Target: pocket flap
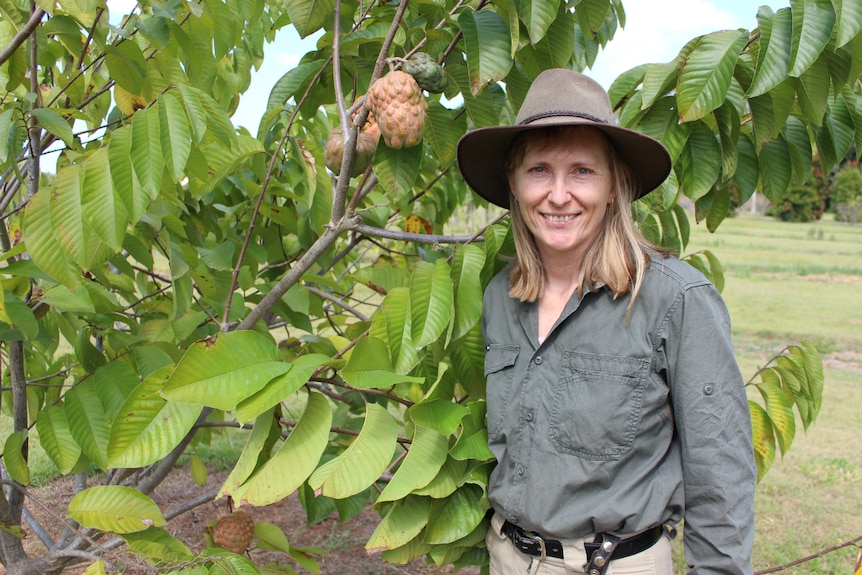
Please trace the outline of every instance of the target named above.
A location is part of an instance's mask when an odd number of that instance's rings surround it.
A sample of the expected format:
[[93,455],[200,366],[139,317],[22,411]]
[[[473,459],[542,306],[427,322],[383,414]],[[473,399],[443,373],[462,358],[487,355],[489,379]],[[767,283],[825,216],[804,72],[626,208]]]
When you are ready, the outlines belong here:
[[518,356],[520,348],[515,345],[507,345],[491,344],[486,351],[484,366],[484,374],[486,375],[514,365]]

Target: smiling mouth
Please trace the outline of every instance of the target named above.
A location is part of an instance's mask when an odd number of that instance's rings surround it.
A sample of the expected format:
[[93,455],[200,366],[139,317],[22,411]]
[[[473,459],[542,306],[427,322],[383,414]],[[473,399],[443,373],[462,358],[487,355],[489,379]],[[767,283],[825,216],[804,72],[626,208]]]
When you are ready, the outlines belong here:
[[552,223],[563,223],[568,222],[576,218],[576,214],[569,214],[561,215],[544,213],[542,214],[545,219]]

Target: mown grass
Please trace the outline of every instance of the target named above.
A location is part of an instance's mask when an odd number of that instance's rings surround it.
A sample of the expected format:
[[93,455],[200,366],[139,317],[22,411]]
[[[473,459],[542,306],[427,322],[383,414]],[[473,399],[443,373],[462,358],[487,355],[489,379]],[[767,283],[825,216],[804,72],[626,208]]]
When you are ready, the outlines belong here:
[[[689,252],[708,249],[717,255],[725,268],[726,284],[723,294],[731,314],[736,355],[746,380],[786,345],[802,339],[813,341],[823,356],[825,383],[823,405],[817,421],[805,432],[799,424],[796,438],[783,459],[779,456],[757,489],[754,562],[756,571],[783,565],[862,536],[862,453],[857,442],[862,436],[862,298],[862,227],[837,223],[828,218],[814,224],[790,224],[747,214],[725,221],[714,235],[701,226],[693,225]],[[781,572],[791,574],[852,574],[857,552],[853,545]]]

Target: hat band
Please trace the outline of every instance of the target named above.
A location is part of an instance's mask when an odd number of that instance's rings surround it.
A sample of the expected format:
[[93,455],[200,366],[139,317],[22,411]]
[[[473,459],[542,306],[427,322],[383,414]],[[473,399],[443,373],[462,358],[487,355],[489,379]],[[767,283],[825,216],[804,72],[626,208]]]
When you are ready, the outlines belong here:
[[529,117],[519,122],[519,125],[525,125],[541,119],[552,117],[567,116],[581,118],[604,124],[608,123],[606,120],[590,114],[580,112],[560,110],[561,111],[547,111]]

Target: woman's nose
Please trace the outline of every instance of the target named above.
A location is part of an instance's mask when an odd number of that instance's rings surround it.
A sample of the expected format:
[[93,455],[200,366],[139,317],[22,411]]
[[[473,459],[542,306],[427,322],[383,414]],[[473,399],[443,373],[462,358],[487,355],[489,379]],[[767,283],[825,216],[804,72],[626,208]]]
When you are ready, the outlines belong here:
[[568,183],[564,177],[555,177],[552,181],[548,196],[549,201],[555,204],[562,204],[568,202],[569,194]]

